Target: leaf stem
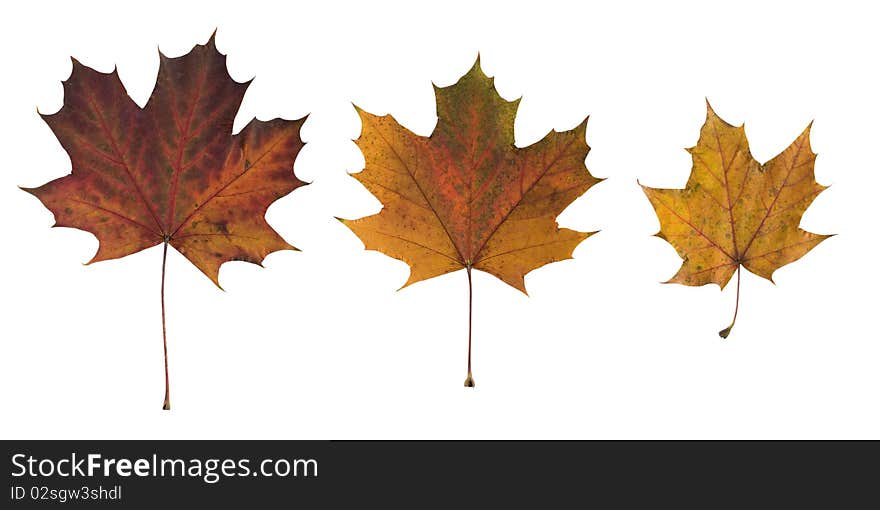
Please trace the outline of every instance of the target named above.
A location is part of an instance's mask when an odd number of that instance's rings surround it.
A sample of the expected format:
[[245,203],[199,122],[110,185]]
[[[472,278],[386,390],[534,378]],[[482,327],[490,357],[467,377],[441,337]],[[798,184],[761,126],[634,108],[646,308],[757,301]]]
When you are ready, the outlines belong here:
[[735,309],[732,321],[728,327],[724,329],[719,332],[719,336],[722,338],[727,338],[731,331],[735,323],[737,316],[738,312],[740,293],[741,271],[741,266],[737,266],[737,277]]
[[163,344],[164,358],[165,380],[165,395],[164,399],[163,410],[170,410],[170,388],[169,381],[168,358],[165,311],[165,274],[168,246],[168,241],[164,241],[161,277],[161,312],[162,326]]
[[468,332],[468,349],[467,372],[467,377],[463,386],[471,388],[475,387],[475,383],[472,374],[472,364],[471,360],[472,346],[472,326],[473,294],[472,285],[471,266],[467,264],[466,269],[468,281],[469,298],[468,305],[469,309]]

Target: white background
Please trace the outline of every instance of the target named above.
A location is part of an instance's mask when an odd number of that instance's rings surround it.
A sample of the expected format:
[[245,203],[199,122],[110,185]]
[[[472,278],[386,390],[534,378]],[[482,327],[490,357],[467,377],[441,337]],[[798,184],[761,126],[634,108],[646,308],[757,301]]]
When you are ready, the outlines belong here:
[[[0,222],[2,226],[2,438],[879,438],[880,346],[877,341],[877,208],[880,93],[877,16],[857,2],[612,3],[522,3],[434,2],[429,9],[393,4],[313,2],[290,6],[253,2],[195,4],[179,1],[93,4],[18,2],[7,6],[2,19]],[[215,28],[232,77],[240,81],[255,77],[236,120],[236,131],[252,118],[309,116],[295,172],[310,183],[270,207],[268,221],[300,251],[270,254],[263,268],[237,261],[222,266],[222,292],[176,252],[169,253],[167,301],[173,411],[161,412],[163,382],[159,292],[161,246],[118,260],[84,266],[98,248],[93,235],[72,229],[50,229],[52,215],[34,198],[15,187],[39,185],[70,172],[70,160],[37,113],[59,110],[72,56],[103,72],[117,66],[130,95],[143,106],[153,87],[158,67],[157,47],[175,57],[206,41]],[[353,218],[375,213],[381,205],[348,174],[364,167],[355,143],[361,126],[351,101],[376,114],[390,113],[417,134],[429,135],[436,121],[432,83],[449,86],[470,68],[479,50],[483,68],[506,100],[523,96],[515,128],[520,147],[538,141],[549,129],[570,129],[589,114],[587,166],[594,175],[609,178],[576,201],[558,218],[562,227],[603,231],[578,247],[572,260],[541,267],[526,278],[530,298],[484,273],[474,275],[474,390],[464,389],[468,289],[462,270],[397,291],[409,275],[407,265],[364,247],[334,216]],[[762,163],[784,149],[812,119],[817,181],[833,185],[812,204],[801,225],[812,232],[840,234],[776,273],[776,285],[744,273],[739,322],[726,342],[716,336],[733,312],[734,288],[661,285],[681,264],[673,248],[654,236],[659,224],[635,179],[654,187],[683,187],[691,168],[686,148],[697,142],[707,96],[722,119],[745,126],[753,154]]]

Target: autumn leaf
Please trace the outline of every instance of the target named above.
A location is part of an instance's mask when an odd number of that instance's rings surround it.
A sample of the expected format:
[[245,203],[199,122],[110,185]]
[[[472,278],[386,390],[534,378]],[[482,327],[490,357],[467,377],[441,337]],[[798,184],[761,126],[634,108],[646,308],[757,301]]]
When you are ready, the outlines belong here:
[[[470,324],[472,320],[472,269],[485,271],[525,293],[524,276],[532,270],[552,262],[570,258],[575,247],[591,234],[557,227],[556,217],[574,200],[599,181],[588,172],[583,162],[589,150],[585,138],[586,120],[570,131],[549,133],[544,139],[524,149],[514,146],[514,122],[519,100],[510,102],[501,98],[480,68],[478,59],[473,68],[452,87],[435,88],[438,122],[430,137],[419,136],[399,125],[390,115],[376,116],[358,109],[363,127],[357,143],[366,160],[365,170],[353,175],[380,200],[384,207],[377,215],[345,222],[361,239],[367,249],[381,251],[410,265],[411,272],[406,285],[462,269],[468,273]],[[468,351],[468,375],[464,386],[474,387],[471,366],[471,335],[469,326]]]
[[736,306],[730,326],[720,331],[719,336],[726,338],[734,325],[738,311],[741,267],[771,281],[775,270],[800,258],[829,236],[811,233],[799,228],[801,217],[811,202],[827,187],[817,184],[814,177],[815,154],[811,150],[809,138],[810,126],[784,151],[761,166],[751,155],[744,128],[731,126],[716,115],[707,101],[707,117],[696,146],[688,150],[693,160],[692,172],[685,189],[658,189],[642,186],[660,219],[661,231],[656,235],[672,244],[684,260],[682,266],[669,282],[695,286],[716,283],[723,289],[736,272],[737,276]]
[[73,60],[73,72],[64,85],[64,105],[57,113],[42,116],[71,158],[72,173],[29,191],[55,214],[55,226],[77,228],[96,235],[100,247],[91,262],[119,258],[163,243],[161,298],[166,387],[163,409],[170,409],[164,298],[165,264],[169,244],[218,285],[219,268],[224,262],[236,260],[259,264],[270,252],[293,248],[266,223],[265,212],[271,203],[303,184],[293,173],[293,161],[303,145],[298,132],[304,120],[251,121],[239,134],[232,135],[233,120],[249,83],[237,83],[227,74],[225,57],[216,50],[213,35],[208,43],[179,58],[168,58],[161,54],[157,84],[144,110],[128,96],[115,70],[109,74],[97,72]]

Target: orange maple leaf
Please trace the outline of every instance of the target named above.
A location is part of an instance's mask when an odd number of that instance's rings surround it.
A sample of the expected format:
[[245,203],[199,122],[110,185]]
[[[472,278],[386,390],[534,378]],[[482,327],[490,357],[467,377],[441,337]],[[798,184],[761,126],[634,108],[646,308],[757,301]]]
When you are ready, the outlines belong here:
[[[379,214],[345,223],[362,239],[367,249],[381,251],[410,265],[411,273],[406,285],[464,268],[467,272],[470,290],[472,269],[485,271],[525,293],[524,276],[532,270],[554,261],[570,258],[575,247],[592,234],[557,227],[556,217],[574,200],[600,181],[589,173],[584,164],[589,148],[585,140],[586,120],[570,131],[549,133],[544,139],[524,149],[514,146],[514,120],[519,100],[507,102],[497,94],[492,80],[481,71],[478,59],[472,69],[453,86],[436,88],[438,123],[430,137],[418,136],[398,124],[390,115],[376,116],[358,109],[364,127],[357,143],[365,157],[366,170],[353,175],[384,204]],[[468,376],[464,385],[473,387],[469,327],[468,352]]]

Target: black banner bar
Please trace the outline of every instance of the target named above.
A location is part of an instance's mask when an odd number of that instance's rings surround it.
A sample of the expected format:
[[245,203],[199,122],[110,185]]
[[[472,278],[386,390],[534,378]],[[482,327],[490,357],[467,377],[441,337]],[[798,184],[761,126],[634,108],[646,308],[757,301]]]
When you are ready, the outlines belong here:
[[414,508],[442,506],[494,508],[506,505],[565,508],[601,503],[605,507],[654,507],[660,504],[697,506],[788,507],[798,501],[821,507],[875,507],[880,501],[876,487],[880,478],[880,442],[526,441],[2,441],[8,486],[3,508],[41,508],[60,505],[87,508],[155,508],[159,505],[213,505],[270,508]]

